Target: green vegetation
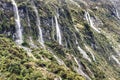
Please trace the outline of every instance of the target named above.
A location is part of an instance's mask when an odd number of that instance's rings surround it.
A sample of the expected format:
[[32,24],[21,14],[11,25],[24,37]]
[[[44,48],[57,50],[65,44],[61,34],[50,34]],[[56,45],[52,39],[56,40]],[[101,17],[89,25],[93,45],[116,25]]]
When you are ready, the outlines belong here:
[[[62,66],[58,65],[55,59],[48,51],[44,50],[37,50],[33,51],[33,52],[35,56],[38,60],[36,61],[35,62],[32,58],[28,57],[26,52],[22,49],[16,46],[13,42],[13,41],[10,40],[6,38],[2,37],[0,37],[0,78],[4,80],[4,79],[15,80],[21,80],[25,79],[30,80],[53,80],[55,78],[59,78],[59,76],[64,80],[64,79],[67,80],[84,80],[84,78],[76,73],[68,69],[64,66]],[[39,52],[39,54],[35,54],[35,52]],[[43,57],[44,60],[41,59],[40,56]]]
[[[35,12],[31,3],[29,0],[15,0],[17,3],[19,10],[20,17],[22,29],[23,29],[23,37],[24,41],[22,44],[22,46],[30,48],[29,41],[30,43],[29,37],[31,37],[34,43],[38,48],[31,48],[33,56],[38,60],[35,60],[31,57],[28,56],[26,51],[23,50],[25,49],[20,48],[12,41],[16,31],[15,26],[15,21],[14,16],[13,7],[11,3],[11,0],[0,0],[0,34],[4,34],[0,36],[0,80],[7,80],[5,79],[12,80],[52,80],[60,77],[64,80],[84,80],[84,78],[80,75],[79,75],[75,72],[74,67],[78,67],[72,56],[72,55],[76,56],[81,64],[83,72],[84,72],[93,80],[119,80],[120,78],[120,69],[116,63],[109,57],[112,55],[117,55],[117,54],[113,47],[118,50],[118,53],[120,51],[119,47],[118,47],[120,43],[120,33],[119,22],[113,14],[110,4],[111,3],[106,3],[102,4],[102,3],[96,0],[91,0],[91,2],[89,2],[85,1],[85,2],[91,4],[87,6],[83,3],[78,0],[77,3],[81,5],[80,6],[79,8],[76,4],[70,2],[70,0],[68,2],[64,2],[68,0],[32,0],[35,2],[35,6],[37,7],[41,25],[40,26],[43,31],[42,30],[43,37],[45,41],[46,49],[42,49],[38,43],[38,28],[36,24],[36,17]],[[58,14],[56,13],[59,13],[58,21],[61,31],[63,45],[59,45],[56,39],[56,35],[55,22],[54,16]],[[91,27],[87,22],[85,18],[85,11],[89,12],[91,17],[97,26],[94,27],[99,28],[100,28],[101,32],[102,33],[98,33],[93,29]],[[76,41],[77,39],[79,45],[87,54],[91,58],[92,62],[91,63],[84,59],[82,54],[80,52],[77,47]],[[85,48],[84,44],[88,45],[94,53],[96,61],[93,61],[90,52]],[[59,65],[58,61],[56,59],[53,55],[55,55],[59,58],[64,61],[65,65]],[[97,17],[103,23],[99,26],[99,20],[97,22]],[[29,17],[30,23],[28,20]],[[4,38],[7,37],[9,38]],[[119,57],[118,58],[120,61]]]

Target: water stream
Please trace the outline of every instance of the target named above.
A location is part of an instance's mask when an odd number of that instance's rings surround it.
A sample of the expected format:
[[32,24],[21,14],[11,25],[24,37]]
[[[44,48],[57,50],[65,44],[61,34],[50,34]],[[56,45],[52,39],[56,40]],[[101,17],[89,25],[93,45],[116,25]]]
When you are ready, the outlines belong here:
[[36,15],[36,20],[37,18],[36,22],[39,32],[38,39],[39,43],[44,47],[45,47],[44,42],[42,31],[42,30],[40,26],[41,26],[39,15],[38,11],[33,1],[32,4],[34,11]]
[[113,55],[111,57],[120,67],[120,61]]
[[62,40],[60,28],[58,22],[57,16],[55,16],[56,29],[57,41],[58,41],[61,46],[62,44]]
[[15,21],[16,27],[15,25],[16,29],[16,36],[15,34],[16,39],[15,42],[20,45],[21,44],[23,43],[22,32],[21,24],[20,19],[18,7],[15,1],[13,0],[11,0],[12,4],[13,4],[14,14]]
[[77,39],[76,41],[77,47],[80,52],[83,56],[83,58],[84,58],[90,62],[91,62],[91,60],[87,54],[79,45]]
[[92,27],[96,32],[100,33],[100,31],[95,27],[92,19],[91,18],[89,13],[85,11],[85,17],[87,21],[90,25],[90,27]]

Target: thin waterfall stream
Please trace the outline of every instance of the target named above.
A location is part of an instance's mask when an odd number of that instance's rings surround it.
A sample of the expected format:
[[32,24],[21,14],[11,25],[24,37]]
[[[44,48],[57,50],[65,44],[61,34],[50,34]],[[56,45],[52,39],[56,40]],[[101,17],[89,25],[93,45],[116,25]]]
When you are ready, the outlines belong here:
[[100,30],[95,27],[93,21],[90,16],[90,15],[86,10],[85,12],[85,17],[87,21],[90,25],[90,27],[92,27],[96,32],[100,33]]
[[21,23],[19,13],[18,7],[15,1],[13,0],[11,0],[12,4],[13,4],[14,14],[15,21],[16,27],[15,25],[16,31],[16,36],[15,34],[16,39],[15,42],[20,45],[21,44],[23,43],[23,39],[22,32]]
[[84,58],[90,62],[91,62],[91,60],[87,54],[79,45],[77,39],[76,41],[77,47],[80,52],[83,56],[83,58]]
[[58,22],[57,16],[55,16],[55,20],[56,26],[55,25],[56,29],[57,40],[61,46],[62,44],[62,40],[60,28]]
[[39,32],[38,39],[39,43],[44,47],[45,47],[44,42],[42,31],[42,30],[40,26],[41,26],[39,15],[38,11],[33,1],[32,4],[34,11],[36,15],[36,20],[37,18],[36,22]]
[[13,5],[14,10],[14,14],[16,26],[16,37],[15,35],[16,39],[15,42],[18,44],[20,48],[22,48],[26,51],[27,51],[28,56],[32,57],[35,61],[37,59],[32,55],[31,51],[32,50],[28,48],[21,45],[23,43],[23,39],[22,36],[23,38],[22,33],[21,23],[20,19],[18,7],[15,1],[16,0],[11,0],[11,1]]
[[118,59],[113,55],[111,57],[120,67],[120,63]]

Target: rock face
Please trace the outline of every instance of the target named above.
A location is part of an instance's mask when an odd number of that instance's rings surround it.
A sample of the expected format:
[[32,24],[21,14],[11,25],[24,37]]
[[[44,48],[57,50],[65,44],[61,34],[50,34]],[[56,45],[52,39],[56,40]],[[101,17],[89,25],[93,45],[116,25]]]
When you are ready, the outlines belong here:
[[[86,79],[91,80],[119,80],[120,78],[120,23],[120,11],[119,9],[120,5],[120,1],[118,0],[0,0],[0,34],[1,34],[7,37],[16,42],[17,41],[18,46],[23,46],[29,49],[34,51],[36,49],[43,48],[41,49],[51,53],[56,60],[57,58],[58,63],[64,63],[64,67],[72,71],[76,71],[76,75],[77,74],[84,76]],[[57,79],[59,80],[64,79],[63,75],[59,75],[61,77]],[[41,56],[41,60],[48,60],[42,56]],[[35,56],[37,61],[40,56],[38,57]]]

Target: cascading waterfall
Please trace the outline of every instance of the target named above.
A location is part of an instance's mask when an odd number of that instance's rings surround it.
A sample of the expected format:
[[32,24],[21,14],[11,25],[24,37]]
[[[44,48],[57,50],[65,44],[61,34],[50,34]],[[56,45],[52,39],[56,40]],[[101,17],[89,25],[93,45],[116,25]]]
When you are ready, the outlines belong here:
[[90,63],[91,61],[91,60],[84,50],[80,48],[82,47],[78,46],[78,49],[85,59],[87,59]]
[[116,10],[116,14],[118,19],[120,19],[120,16],[117,9]]
[[62,39],[60,30],[57,18],[57,16],[55,16],[56,29],[57,38],[57,42],[58,41],[61,46],[62,44]]
[[88,50],[86,51],[89,51],[94,61],[96,61],[95,57],[92,51],[88,46],[84,44],[86,49]]
[[[83,58],[87,59],[90,63],[91,61],[91,60],[87,54],[79,45],[78,41],[77,40],[77,36],[76,38],[76,44],[79,51],[83,56]],[[76,31],[79,32],[79,31],[75,26]],[[76,36],[76,35],[75,34],[75,36]]]
[[87,80],[91,80],[89,76],[85,73],[84,72],[82,69],[81,63],[80,65],[78,61],[76,58],[77,57],[72,56],[74,57],[74,60],[78,66],[78,68],[76,68],[77,73],[78,73],[83,76],[87,78]]
[[14,14],[16,25],[16,38],[17,38],[15,42],[20,45],[19,46],[19,47],[25,49],[23,50],[27,51],[28,56],[32,57],[35,61],[37,59],[31,54],[31,50],[28,48],[21,45],[23,43],[22,32],[20,18],[18,8],[16,2],[13,0],[11,0],[13,5],[14,11],[15,16]]
[[13,5],[14,10],[14,14],[16,26],[16,38],[15,42],[20,45],[21,44],[23,43],[22,32],[20,18],[18,8],[16,2],[13,0],[11,0]]
[[76,41],[77,47],[80,52],[83,56],[83,58],[87,59],[90,63],[91,61],[91,60],[87,54],[79,45],[77,39]]
[[113,55],[111,57],[120,67],[120,63],[118,59]]
[[100,31],[95,27],[92,19],[91,18],[89,13],[85,11],[85,17],[87,21],[90,25],[96,32],[100,33]]
[[39,14],[37,9],[34,3],[35,2],[32,2],[33,8],[36,15],[37,21],[36,22],[39,32],[38,38],[39,36],[38,40],[40,44],[44,47],[45,47],[43,38],[41,26],[40,28],[41,25],[40,22]]

